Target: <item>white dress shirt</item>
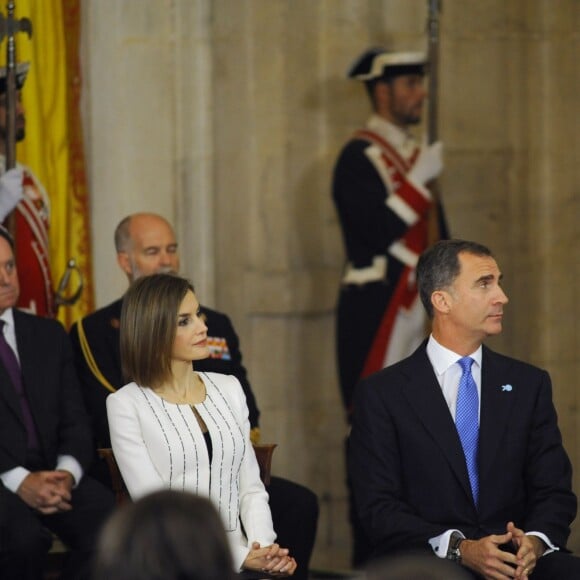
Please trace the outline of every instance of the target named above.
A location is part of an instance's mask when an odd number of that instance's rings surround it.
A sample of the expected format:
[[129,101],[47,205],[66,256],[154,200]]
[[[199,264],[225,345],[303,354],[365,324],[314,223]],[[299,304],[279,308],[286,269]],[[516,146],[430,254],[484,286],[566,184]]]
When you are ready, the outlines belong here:
[[409,132],[391,123],[377,114],[373,114],[367,122],[367,127],[379,135],[394,147],[401,157],[408,162],[416,150],[418,145],[414,136]]
[[[455,422],[456,407],[459,383],[463,371],[457,362],[462,356],[446,348],[437,342],[431,334],[426,349],[428,357],[430,361],[453,419]],[[469,355],[474,361],[471,370],[474,381],[477,387],[478,396],[478,400],[481,401],[481,369],[482,349],[481,345],[477,350]],[[478,416],[480,416],[481,404],[478,407]]]

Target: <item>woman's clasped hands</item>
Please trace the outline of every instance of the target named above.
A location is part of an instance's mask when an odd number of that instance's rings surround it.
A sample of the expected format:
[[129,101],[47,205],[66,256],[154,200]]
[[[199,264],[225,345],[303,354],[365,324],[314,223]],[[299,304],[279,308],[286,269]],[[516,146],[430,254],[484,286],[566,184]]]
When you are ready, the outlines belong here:
[[244,562],[243,568],[249,570],[263,571],[269,574],[284,576],[292,575],[296,569],[297,564],[294,558],[289,555],[289,549],[280,547],[277,543],[262,548],[258,542],[253,542],[249,553]]

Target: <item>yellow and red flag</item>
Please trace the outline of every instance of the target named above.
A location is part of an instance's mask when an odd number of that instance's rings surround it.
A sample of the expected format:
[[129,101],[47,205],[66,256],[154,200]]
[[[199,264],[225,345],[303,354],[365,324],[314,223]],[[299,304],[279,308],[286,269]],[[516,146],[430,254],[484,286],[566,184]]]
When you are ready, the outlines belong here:
[[[94,307],[88,197],[80,115],[80,98],[81,82],[79,56],[80,22],[80,0],[16,0],[15,18],[29,18],[32,23],[32,39],[22,33],[15,34],[17,62],[30,61],[31,66],[21,95],[26,115],[26,138],[17,145],[17,161],[29,167],[44,186],[50,199],[50,259],[53,282],[57,284],[71,258],[75,260],[84,280],[84,289],[80,298],[73,306],[60,306],[57,317],[68,327],[74,321],[92,311]],[[6,40],[1,47],[0,63],[6,64]],[[71,284],[76,287],[76,279],[73,275]]]

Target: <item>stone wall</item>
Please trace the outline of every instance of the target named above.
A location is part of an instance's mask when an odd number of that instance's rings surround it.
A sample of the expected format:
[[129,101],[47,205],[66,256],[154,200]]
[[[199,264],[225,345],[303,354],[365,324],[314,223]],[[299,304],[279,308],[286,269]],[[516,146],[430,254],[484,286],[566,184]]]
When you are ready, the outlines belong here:
[[[263,439],[278,442],[273,471],[312,487],[321,499],[321,518],[313,566],[347,567],[350,545],[344,481],[343,443],[347,428],[339,400],[334,355],[334,309],[343,257],[338,222],[329,196],[332,167],[342,143],[367,117],[368,106],[361,86],[344,79],[347,66],[364,47],[380,44],[395,49],[424,49],[427,3],[423,0],[89,0],[84,3],[85,112],[91,186],[97,300],[100,306],[118,296],[126,284],[114,265],[112,230],[124,214],[143,209],[161,212],[178,226],[185,273],[193,277],[201,300],[230,314],[240,335],[245,360],[262,413]],[[579,314],[579,132],[579,51],[580,5],[576,0],[444,0],[441,27],[440,133],[445,145],[446,166],[441,186],[453,234],[474,239],[492,246],[505,273],[505,286],[510,297],[504,335],[490,346],[550,370],[564,438],[574,464],[580,466],[576,392],[580,373]],[[580,531],[576,527],[570,547],[580,549]]]

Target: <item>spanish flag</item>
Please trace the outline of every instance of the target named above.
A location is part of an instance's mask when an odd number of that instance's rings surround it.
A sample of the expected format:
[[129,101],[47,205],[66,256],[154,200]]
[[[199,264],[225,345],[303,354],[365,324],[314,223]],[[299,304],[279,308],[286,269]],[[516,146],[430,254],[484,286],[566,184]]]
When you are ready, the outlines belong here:
[[[15,19],[28,18],[32,24],[32,38],[22,32],[15,33],[17,62],[29,61],[31,66],[21,95],[26,117],[26,138],[18,144],[16,153],[17,161],[29,167],[46,189],[50,200],[50,228],[49,232],[50,260],[53,282],[57,287],[70,260],[75,261],[85,286],[79,299],[73,306],[59,306],[58,318],[68,328],[72,322],[94,310],[88,201],[80,113],[80,99],[81,83],[79,57],[80,19],[80,0],[15,0]],[[70,297],[79,282],[78,274],[73,274],[63,294]],[[3,53],[0,58],[2,64],[6,63],[6,39],[0,47]]]

